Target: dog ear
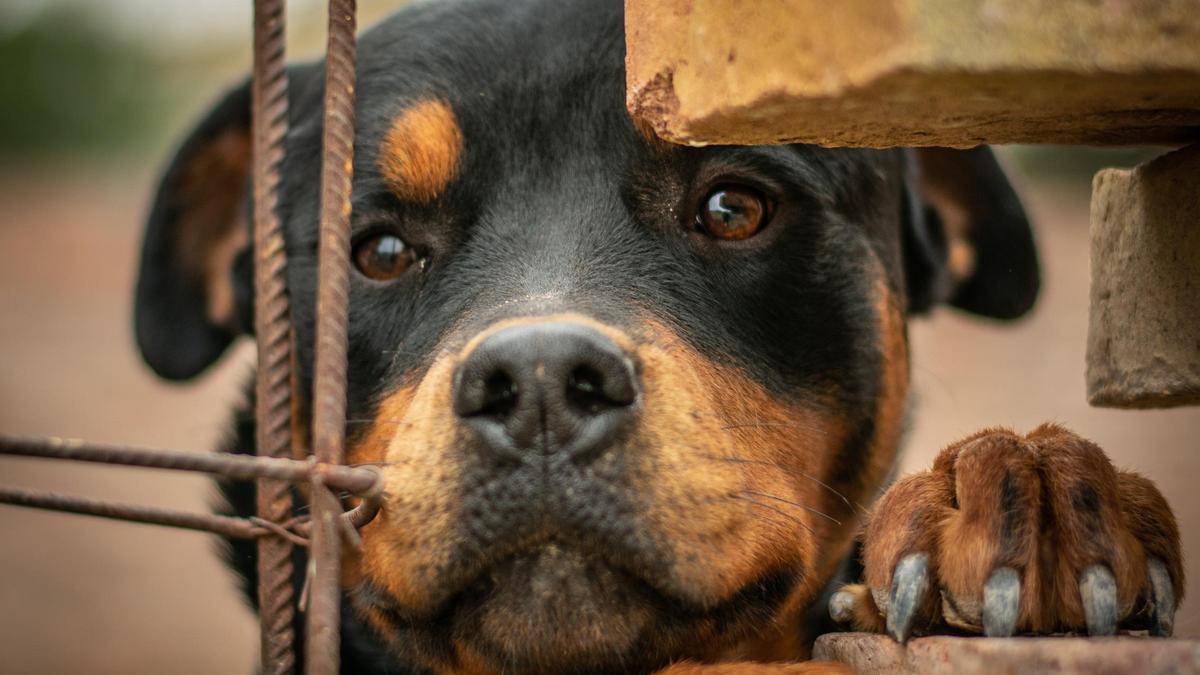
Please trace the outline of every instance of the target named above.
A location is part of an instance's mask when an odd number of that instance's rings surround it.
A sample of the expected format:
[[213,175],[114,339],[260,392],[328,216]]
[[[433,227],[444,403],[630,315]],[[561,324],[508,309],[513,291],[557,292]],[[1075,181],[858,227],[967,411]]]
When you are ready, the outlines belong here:
[[940,301],[982,316],[1007,320],[1021,317],[1034,305],[1040,286],[1040,271],[1031,228],[1021,203],[988,146],[965,150],[926,148],[909,151],[907,199],[903,240],[911,312],[924,312]]
[[161,178],[145,230],[135,301],[135,335],[143,357],[155,372],[166,378],[178,380],[193,377],[213,363],[237,335],[252,331],[252,297],[253,280],[250,214],[251,123],[249,85],[244,84],[228,92],[188,136]]

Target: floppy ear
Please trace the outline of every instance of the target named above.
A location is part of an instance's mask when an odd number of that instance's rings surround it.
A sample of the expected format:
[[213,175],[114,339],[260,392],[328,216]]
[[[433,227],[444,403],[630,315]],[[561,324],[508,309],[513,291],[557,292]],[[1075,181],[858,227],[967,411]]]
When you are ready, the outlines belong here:
[[199,373],[214,362],[237,335],[252,330],[252,301],[253,273],[250,249],[249,175],[251,163],[250,96],[248,84],[241,85],[225,95],[186,139],[161,179],[146,225],[135,302],[135,334],[143,357],[155,372],[168,379],[187,379]]
[[1023,315],[1034,305],[1040,286],[1040,273],[1032,232],[1025,211],[989,147],[982,146],[967,150],[924,148],[909,151],[907,198],[903,243],[911,312],[920,313],[943,301],[972,313],[998,319],[1014,319]]

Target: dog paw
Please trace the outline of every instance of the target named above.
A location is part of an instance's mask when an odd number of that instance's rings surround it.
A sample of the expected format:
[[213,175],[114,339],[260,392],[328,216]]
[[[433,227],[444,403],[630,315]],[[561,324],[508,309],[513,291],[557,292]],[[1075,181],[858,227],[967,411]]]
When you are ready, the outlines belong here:
[[1114,468],[1099,446],[1063,428],[1045,424],[1024,437],[1005,430],[986,430],[942,450],[931,470],[900,479],[879,499],[867,521],[863,541],[864,584],[846,587],[832,597],[830,611],[834,618],[862,630],[885,631],[900,641],[945,625],[994,637],[1020,633],[1085,632],[1090,635],[1112,635],[1119,628],[1148,630],[1152,635],[1169,636],[1184,584],[1178,528],[1166,500],[1148,479]]

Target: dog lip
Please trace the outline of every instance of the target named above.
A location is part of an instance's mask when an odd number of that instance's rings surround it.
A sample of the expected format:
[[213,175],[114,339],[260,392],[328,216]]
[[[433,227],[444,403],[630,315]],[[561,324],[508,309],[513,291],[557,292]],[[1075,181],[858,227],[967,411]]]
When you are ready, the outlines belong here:
[[493,555],[478,558],[445,583],[446,590],[438,602],[427,608],[418,610],[401,604],[368,578],[360,582],[352,596],[358,603],[383,612],[396,622],[403,624],[451,621],[455,615],[474,609],[481,601],[475,598],[484,597],[493,574],[515,560],[535,554],[544,547],[555,546],[573,550],[599,564],[603,564],[615,575],[627,583],[631,591],[662,612],[679,619],[702,618],[749,603],[762,602],[753,598],[756,594],[777,594],[790,587],[803,575],[798,571],[789,569],[771,570],[749,581],[730,596],[714,602],[705,602],[684,596],[667,588],[642,566],[633,565],[621,555],[614,555],[612,547],[603,545],[592,538],[564,536],[562,532],[545,531],[527,537],[517,544]]
[[470,563],[465,563],[440,585],[444,590],[436,602],[425,608],[417,609],[401,604],[368,577],[360,581],[352,595],[357,604],[379,610],[400,623],[410,623],[448,619],[471,605],[467,596],[484,590],[496,572],[512,562],[526,556],[534,555],[542,548],[554,546],[573,550],[608,568],[652,604],[691,614],[701,614],[711,608],[674,594],[654,582],[652,575],[647,574],[644,565],[639,567],[622,558],[631,557],[635,554],[613,554],[613,547],[604,545],[589,537],[571,536],[561,531],[541,531],[527,536],[500,551],[473,559]]
[[[744,584],[731,596],[713,604],[700,604],[661,590],[642,575],[630,572],[627,567],[613,563],[610,557],[584,554],[594,564],[604,565],[610,573],[626,585],[623,590],[663,620],[677,626],[697,621],[737,622],[749,614],[776,611],[804,576],[803,571],[787,567],[768,570]],[[477,573],[450,593],[433,610],[417,612],[401,605],[368,578],[363,580],[350,592],[352,602],[359,610],[372,609],[382,613],[398,630],[456,626],[475,617],[490,597],[490,576],[524,557],[537,556],[539,546],[557,545],[569,549],[554,538],[546,538],[542,542],[513,552],[477,568]]]

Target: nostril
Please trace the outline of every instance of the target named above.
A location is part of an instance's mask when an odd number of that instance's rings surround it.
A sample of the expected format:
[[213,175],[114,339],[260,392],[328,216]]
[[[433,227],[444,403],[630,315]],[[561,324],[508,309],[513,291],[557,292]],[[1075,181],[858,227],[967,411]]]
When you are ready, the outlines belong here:
[[511,414],[516,405],[519,391],[516,383],[506,372],[500,371],[491,375],[485,380],[482,405],[475,414],[500,418],[506,418]]
[[565,393],[568,404],[576,410],[589,414],[595,414],[612,405],[603,392],[604,378],[597,370],[588,366],[579,366],[570,373],[567,380]]
[[596,368],[589,365],[580,365],[570,372],[567,379],[565,395],[567,403],[574,409],[585,414],[594,415],[607,409],[629,405],[633,398],[630,386],[622,386]]

